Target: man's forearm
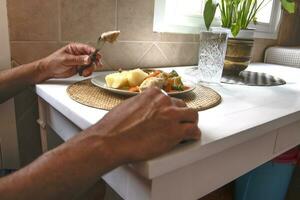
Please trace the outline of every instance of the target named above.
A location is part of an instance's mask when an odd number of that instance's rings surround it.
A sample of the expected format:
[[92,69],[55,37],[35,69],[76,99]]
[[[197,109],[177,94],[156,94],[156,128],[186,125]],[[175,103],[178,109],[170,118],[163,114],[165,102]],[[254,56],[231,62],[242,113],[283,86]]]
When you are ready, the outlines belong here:
[[15,95],[25,88],[31,85],[35,84],[44,80],[47,79],[46,75],[41,72],[42,65],[40,60],[35,62],[19,66],[12,69],[5,70],[0,72],[0,103],[2,103]]
[[121,158],[122,156],[117,155],[112,148],[116,146],[109,141],[96,134],[89,133],[90,129],[87,133],[83,133],[54,150],[51,151],[45,154],[31,164],[15,173],[0,180],[0,192],[1,200],[20,199],[72,199],[85,191],[99,180],[100,176],[124,162]]
[[[40,60],[11,69],[0,72],[0,103],[12,97],[23,89],[31,85],[39,83],[51,78],[67,78],[72,76],[77,73],[77,67],[80,66],[89,64],[92,62],[89,56],[91,54],[96,50],[94,48],[84,44],[72,43],[60,49],[48,56]],[[91,65],[90,67],[84,70],[83,76],[90,76],[94,69],[94,65]],[[101,66],[100,61],[100,55],[97,54],[96,63],[99,66]]]

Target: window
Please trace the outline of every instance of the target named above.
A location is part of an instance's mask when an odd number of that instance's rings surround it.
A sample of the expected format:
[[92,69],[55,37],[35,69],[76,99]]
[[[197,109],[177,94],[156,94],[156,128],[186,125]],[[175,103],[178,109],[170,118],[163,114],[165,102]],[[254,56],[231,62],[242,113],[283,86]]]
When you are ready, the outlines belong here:
[[[155,32],[165,32],[188,33],[198,33],[202,30],[205,30],[204,22],[202,16],[205,0],[155,0],[154,28],[153,28]],[[276,38],[277,36],[278,26],[281,12],[279,0],[271,0],[266,2],[265,6],[258,12],[257,17],[258,25],[251,24],[249,28],[256,28],[255,35],[256,38]],[[220,26],[219,12],[217,16],[212,25],[213,26]]]

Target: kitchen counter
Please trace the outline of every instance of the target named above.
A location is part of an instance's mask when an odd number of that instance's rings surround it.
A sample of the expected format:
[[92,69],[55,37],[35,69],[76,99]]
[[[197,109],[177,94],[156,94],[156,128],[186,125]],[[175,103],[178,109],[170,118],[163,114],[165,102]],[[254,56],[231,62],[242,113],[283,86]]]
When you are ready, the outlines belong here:
[[[260,63],[250,64],[247,70],[267,73],[284,79],[288,83],[280,86],[271,86],[265,87],[224,84],[208,85],[222,95],[222,103],[214,108],[199,112],[199,126],[202,132],[201,140],[197,142],[191,142],[179,145],[172,151],[157,158],[137,164],[117,168],[103,177],[110,186],[125,199],[135,200],[152,199],[192,200],[203,196],[229,182],[300,143],[300,69],[283,66]],[[36,86],[36,91],[39,97],[40,118],[42,142],[46,151],[45,128],[47,124],[65,141],[77,134],[81,130],[86,128],[100,120],[108,112],[103,110],[88,107],[80,104],[70,99],[65,91],[68,85],[83,78],[75,76],[69,79],[59,80],[50,80],[45,83]],[[175,68],[182,77],[194,80],[187,72],[189,67]],[[108,72],[96,72],[94,77],[101,73],[110,73]]]

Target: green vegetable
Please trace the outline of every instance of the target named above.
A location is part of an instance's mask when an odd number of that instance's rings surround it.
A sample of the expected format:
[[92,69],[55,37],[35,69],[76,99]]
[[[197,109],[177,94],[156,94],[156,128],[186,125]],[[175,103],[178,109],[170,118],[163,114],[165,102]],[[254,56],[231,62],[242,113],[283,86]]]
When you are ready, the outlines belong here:
[[183,91],[184,89],[184,87],[180,85],[172,85],[172,90]]
[[172,87],[173,90],[183,91],[184,90],[184,86],[182,82],[181,77],[177,76],[175,77],[173,77],[172,80],[173,83],[171,87]]
[[169,73],[169,77],[178,77],[179,76],[177,72],[174,70],[173,70]]

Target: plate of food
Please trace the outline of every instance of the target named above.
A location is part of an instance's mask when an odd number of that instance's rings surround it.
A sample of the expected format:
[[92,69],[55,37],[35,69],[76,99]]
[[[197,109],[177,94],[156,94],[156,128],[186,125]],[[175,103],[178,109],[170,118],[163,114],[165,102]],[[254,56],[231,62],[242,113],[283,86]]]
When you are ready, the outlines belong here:
[[102,75],[92,78],[91,82],[95,85],[101,88],[118,94],[125,95],[135,95],[140,93],[150,87],[157,87],[162,89],[172,96],[187,93],[193,90],[195,87],[194,85],[183,80],[182,79],[175,70],[168,72],[156,69],[151,70],[147,69],[143,70],[138,68],[138,69],[118,71],[107,75]]

